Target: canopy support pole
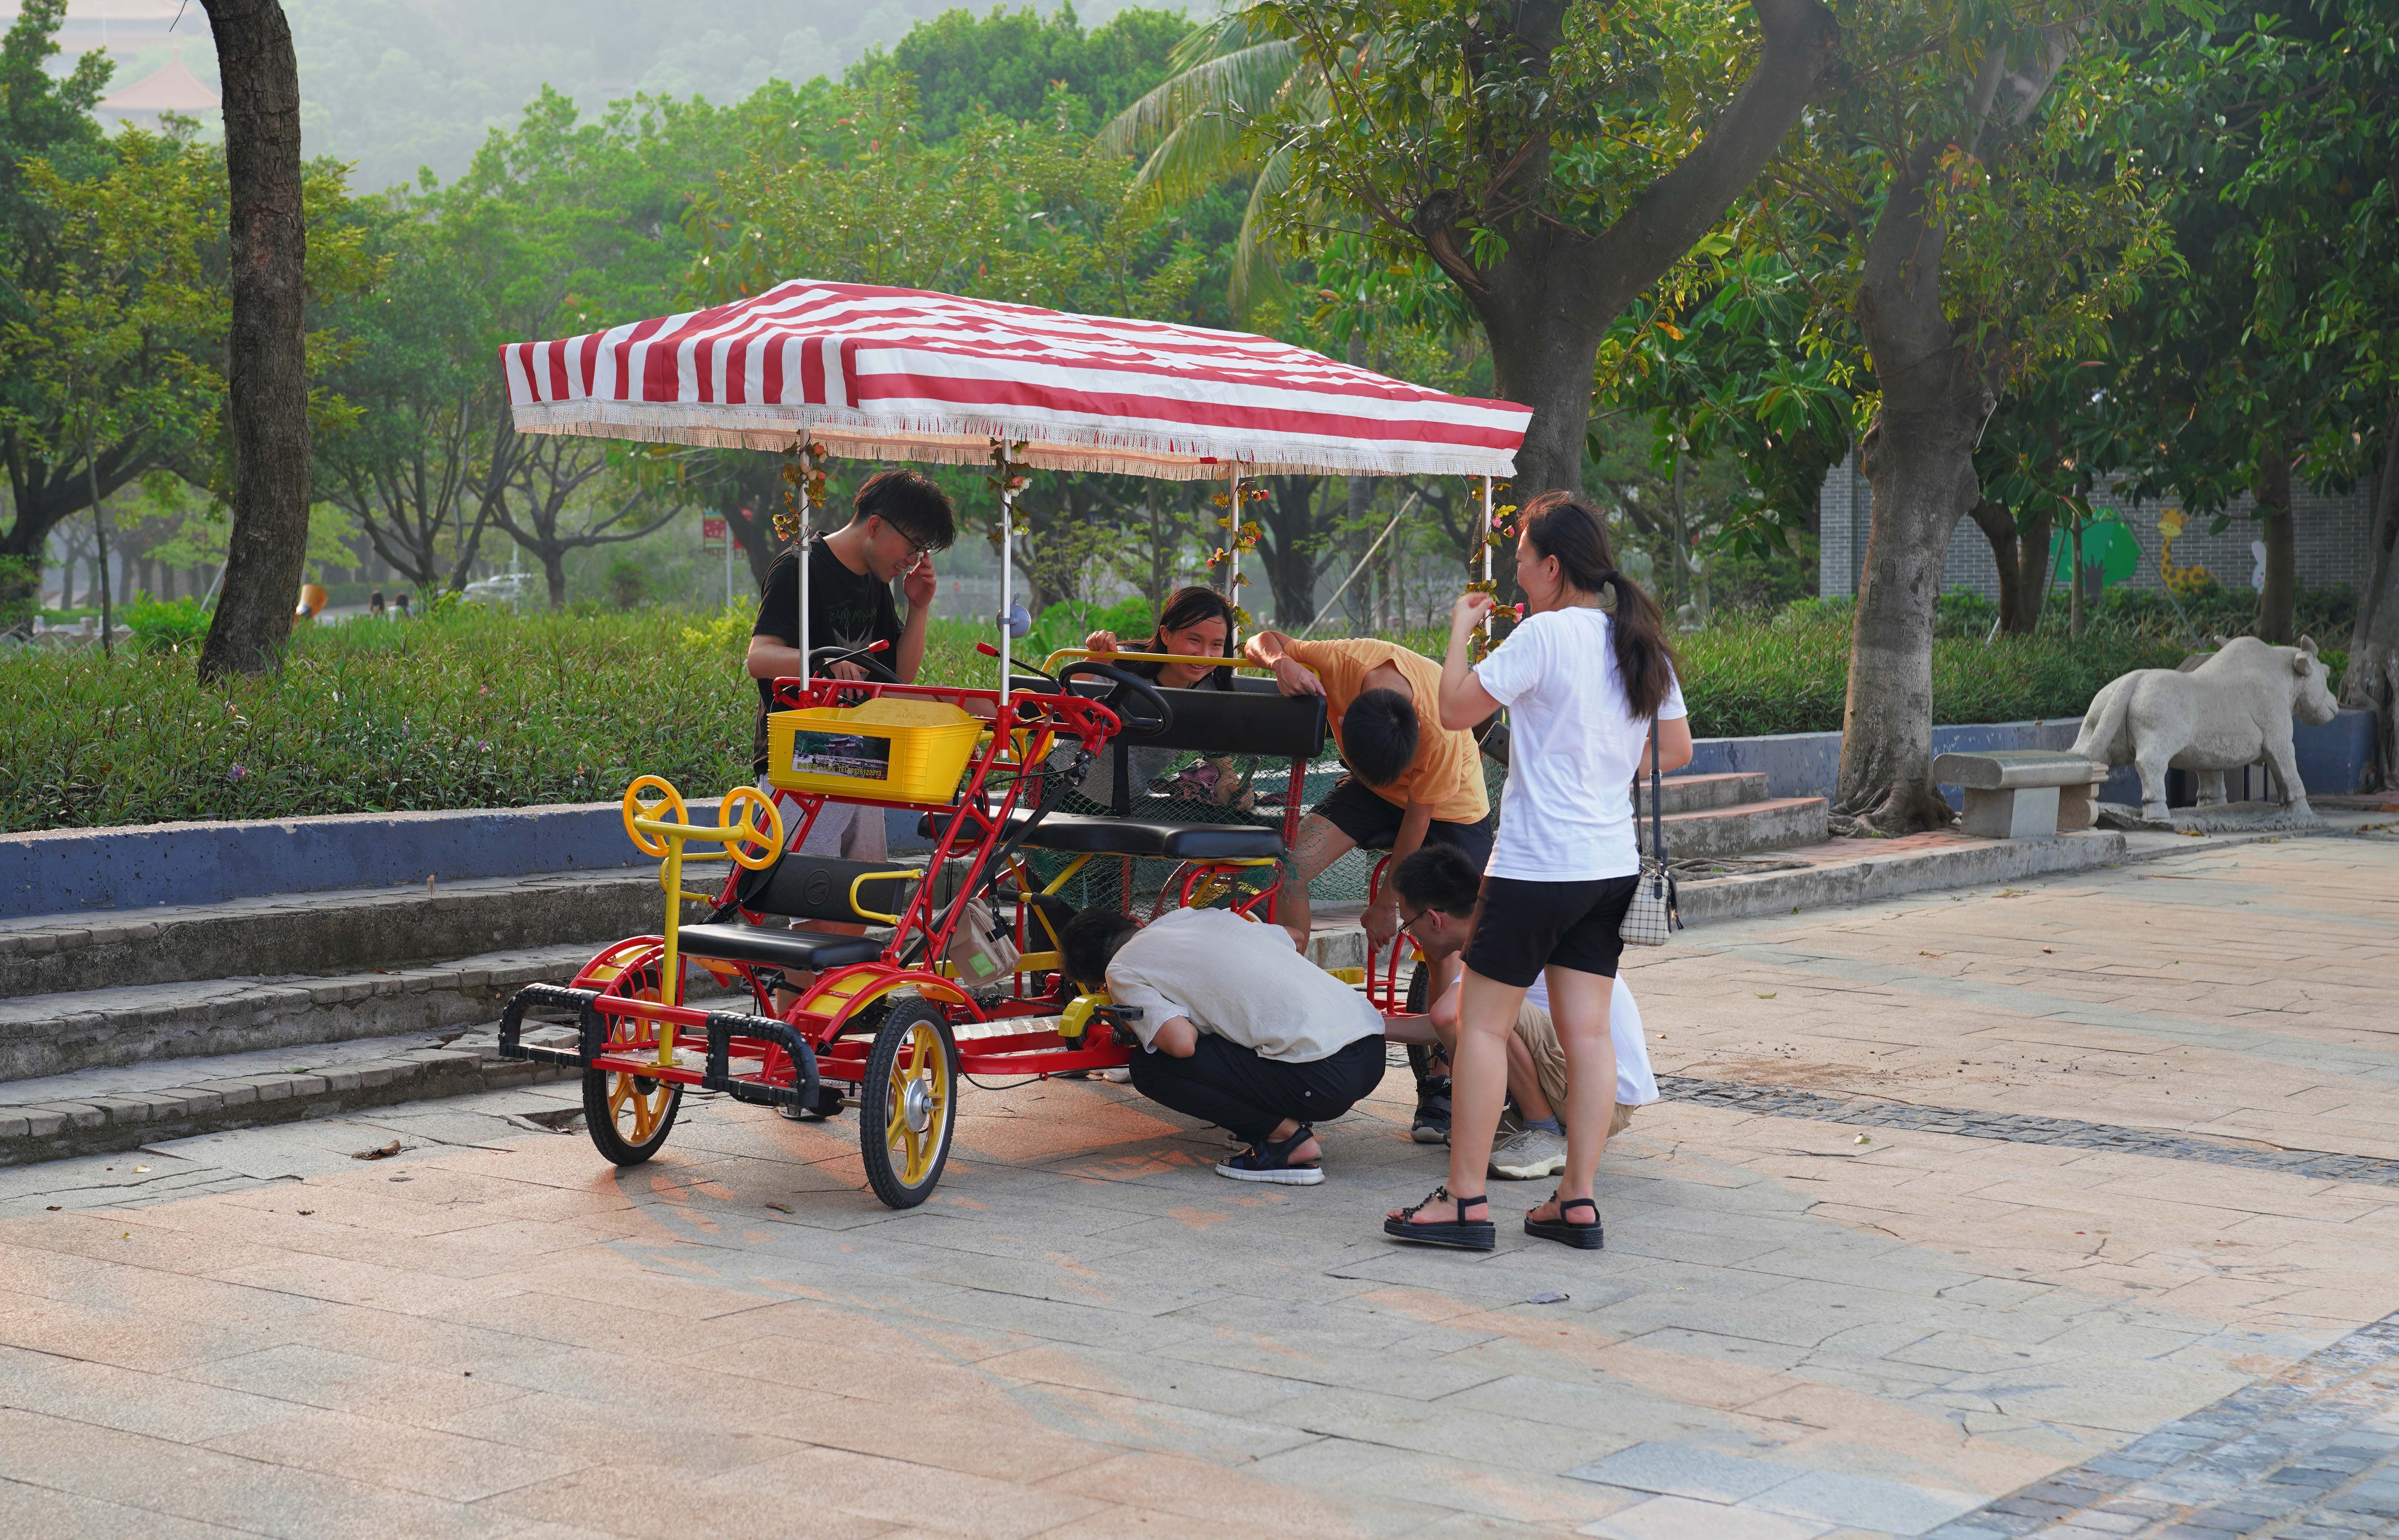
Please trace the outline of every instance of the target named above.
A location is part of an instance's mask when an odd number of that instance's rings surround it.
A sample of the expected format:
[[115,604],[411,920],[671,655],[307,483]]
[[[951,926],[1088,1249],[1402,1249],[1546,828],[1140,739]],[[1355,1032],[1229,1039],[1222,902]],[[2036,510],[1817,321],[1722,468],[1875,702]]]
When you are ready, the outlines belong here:
[[[1227,544],[1227,568],[1226,597],[1238,612],[1239,602],[1241,509],[1241,480],[1236,464],[1231,469],[1227,498],[1228,517]],[[1239,638],[1236,634],[1234,645],[1239,646]]]
[[[810,560],[812,511],[809,485],[810,459],[806,453],[807,439],[803,438],[799,453],[798,507],[800,516],[798,581],[799,647],[802,655],[801,677],[805,680],[813,676],[810,622]],[[731,536],[728,526],[728,548]]]
[[[1486,584],[1492,583],[1494,567],[1492,536],[1493,503],[1493,478],[1486,474],[1482,479],[1482,527],[1481,578]],[[1483,628],[1485,644],[1489,643],[1496,616],[1496,587],[1490,590],[1494,599],[1494,609],[1486,614]]]
[[1002,566],[997,619],[998,634],[999,695],[1004,708],[1010,685],[1012,629],[1012,559],[1015,491],[1013,487],[1013,466],[1002,459],[1001,531]]

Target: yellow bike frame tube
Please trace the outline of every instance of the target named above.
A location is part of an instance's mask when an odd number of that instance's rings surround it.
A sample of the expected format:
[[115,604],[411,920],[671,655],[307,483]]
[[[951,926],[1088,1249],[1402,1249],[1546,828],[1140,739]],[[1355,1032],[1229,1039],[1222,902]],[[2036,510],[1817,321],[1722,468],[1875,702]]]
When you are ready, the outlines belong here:
[[1091,852],[1076,856],[1042,890],[1043,896],[1055,896],[1067,882],[1082,871],[1095,857]]
[[[668,894],[662,928],[664,945],[659,987],[660,1003],[680,1006],[681,972],[679,948],[680,903],[684,896],[681,884],[685,841],[696,840],[719,844],[728,858],[733,843],[758,838],[758,831],[745,825],[701,828],[677,822],[637,817],[631,820],[633,829],[665,838],[669,847],[661,871],[661,886]],[[657,1063],[664,1067],[674,1062],[676,1030],[674,1022],[661,1020]],[[717,858],[696,855],[695,861]]]

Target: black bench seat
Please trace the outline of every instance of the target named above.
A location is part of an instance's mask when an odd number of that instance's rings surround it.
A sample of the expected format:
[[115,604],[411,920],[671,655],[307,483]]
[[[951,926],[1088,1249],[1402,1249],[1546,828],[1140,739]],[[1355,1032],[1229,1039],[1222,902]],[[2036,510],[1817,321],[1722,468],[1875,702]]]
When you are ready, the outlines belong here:
[[882,954],[886,943],[871,938],[753,925],[738,923],[688,924],[678,927],[678,947],[684,956],[788,967],[814,971],[871,960]]
[[[1125,817],[1054,813],[1040,821],[1024,843],[1026,847],[1062,853],[1115,855],[1179,860],[1280,859],[1286,852],[1278,830],[1252,825],[1195,824]],[[919,826],[928,838],[938,835],[940,815],[928,814]],[[1007,833],[1012,835],[1028,816],[1020,811],[1010,817]]]

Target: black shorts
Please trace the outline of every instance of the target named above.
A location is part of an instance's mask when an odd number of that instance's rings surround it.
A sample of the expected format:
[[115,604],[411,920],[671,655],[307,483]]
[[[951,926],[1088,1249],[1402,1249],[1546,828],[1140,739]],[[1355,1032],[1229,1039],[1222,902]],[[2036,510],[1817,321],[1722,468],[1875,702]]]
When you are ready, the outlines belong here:
[[1637,874],[1585,881],[1546,882],[1487,876],[1484,879],[1472,930],[1463,955],[1464,966],[1485,979],[1517,987],[1530,987],[1549,964],[1612,979],[1616,975],[1622,946],[1620,927],[1640,880]]
[[[1309,812],[1330,822],[1362,848],[1379,851],[1391,848],[1403,818],[1403,809],[1378,795],[1351,776],[1343,777],[1329,794]],[[1424,844],[1448,844],[1461,851],[1479,869],[1489,861],[1495,836],[1493,820],[1487,816],[1480,822],[1470,824],[1431,820],[1424,837]]]

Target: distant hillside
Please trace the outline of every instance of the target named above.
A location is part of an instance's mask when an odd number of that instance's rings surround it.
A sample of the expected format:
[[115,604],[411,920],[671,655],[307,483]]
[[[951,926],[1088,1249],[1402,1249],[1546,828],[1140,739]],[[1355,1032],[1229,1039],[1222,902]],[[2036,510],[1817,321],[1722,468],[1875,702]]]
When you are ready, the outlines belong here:
[[[796,81],[840,74],[871,47],[895,45],[915,23],[957,7],[952,0],[874,0],[846,6],[820,0],[285,0],[299,56],[305,149],[357,161],[356,187],[373,189],[413,179],[421,165],[447,180],[462,169],[489,126],[509,120],[547,83],[589,108],[638,90],[725,101],[744,97],[770,76]],[[1124,7],[1125,0],[1096,0],[1078,16],[1086,27],[1097,27]],[[186,61],[213,84],[212,61]],[[1152,7],[1175,9],[1174,0],[1144,0]]]

